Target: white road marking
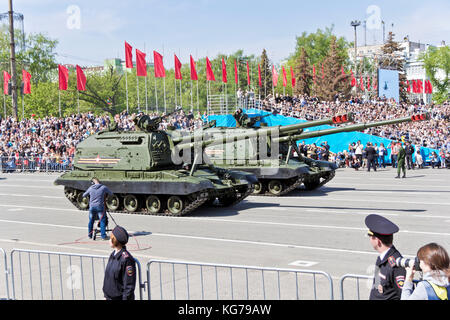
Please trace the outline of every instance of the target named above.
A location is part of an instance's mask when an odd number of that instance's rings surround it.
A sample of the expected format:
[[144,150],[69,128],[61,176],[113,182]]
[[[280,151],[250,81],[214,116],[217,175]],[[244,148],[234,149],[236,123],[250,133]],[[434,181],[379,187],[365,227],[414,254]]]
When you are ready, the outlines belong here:
[[288,264],[294,266],[306,268],[314,266],[314,265],[318,264],[318,262],[306,261],[300,260],[295,261]]
[[40,195],[36,195],[18,194],[10,194],[0,193],[0,196],[17,197],[27,197],[44,198],[61,199],[65,199],[65,197],[61,196],[54,196]]

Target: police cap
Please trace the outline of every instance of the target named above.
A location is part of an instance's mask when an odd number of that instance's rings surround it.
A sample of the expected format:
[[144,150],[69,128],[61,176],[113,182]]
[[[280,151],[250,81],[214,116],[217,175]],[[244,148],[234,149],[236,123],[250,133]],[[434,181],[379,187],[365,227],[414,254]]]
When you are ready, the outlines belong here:
[[122,227],[120,226],[116,226],[112,231],[112,233],[117,240],[121,245],[125,245],[128,242],[129,236],[128,232]]
[[399,231],[399,227],[395,224],[393,223],[389,220],[379,215],[373,214],[369,215],[365,218],[365,223],[369,230],[367,235],[374,236],[380,235],[382,236],[386,236],[391,235]]

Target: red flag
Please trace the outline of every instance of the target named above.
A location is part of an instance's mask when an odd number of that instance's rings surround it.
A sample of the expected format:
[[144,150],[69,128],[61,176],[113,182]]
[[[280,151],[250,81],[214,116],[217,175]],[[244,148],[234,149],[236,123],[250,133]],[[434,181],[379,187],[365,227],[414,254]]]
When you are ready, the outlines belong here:
[[342,75],[346,75],[345,70],[344,72],[344,68],[345,67],[341,66],[341,73]]
[[250,87],[250,74],[248,60],[246,64],[247,70],[247,82]]
[[145,60],[146,54],[137,49],[136,50],[136,64],[137,76],[142,76],[146,77],[147,75],[146,61]]
[[154,67],[155,77],[158,78],[164,78],[165,76],[165,70],[163,64],[163,56],[158,53],[159,52],[153,51],[154,55]]
[[430,80],[426,80],[425,83],[425,93],[430,94],[432,94],[432,85]]
[[180,61],[176,55],[174,53],[174,57],[175,73],[175,79],[180,80],[182,79],[181,68],[182,65]]
[[223,83],[227,83],[227,75],[226,64],[224,59],[222,56],[222,79]]
[[4,94],[7,95],[8,95],[8,85],[9,81],[11,78],[11,77],[7,71],[3,71],[4,90]]
[[276,87],[277,85],[278,79],[278,75],[274,65],[273,64],[272,74],[273,82],[273,86]]
[[67,90],[68,86],[69,74],[69,72],[67,68],[59,64],[58,65],[59,83],[59,90]]
[[290,67],[291,76],[292,88],[294,88],[296,83],[296,79],[294,75],[292,67]]
[[313,77],[314,85],[316,82],[316,74],[315,65],[313,65]]
[[261,75],[260,64],[258,64],[258,81],[259,87],[262,87],[262,82]]
[[195,62],[191,54],[190,57],[190,70],[191,80],[198,80],[198,76],[196,71]]
[[420,80],[417,80],[418,88],[418,93],[423,93],[423,85],[422,80],[418,79]]
[[85,91],[86,89],[86,78],[84,73],[80,66],[76,65],[77,83],[77,90],[80,91]]
[[354,76],[352,69],[351,70],[351,85],[352,87],[356,86],[356,78]]
[[125,44],[125,56],[126,68],[133,68],[132,55],[132,48],[126,41]]
[[413,93],[417,93],[417,85],[416,80],[411,81],[413,82]]
[[367,80],[367,90],[371,91],[369,90],[371,90],[370,77],[368,77]]
[[234,61],[235,77],[235,84],[238,84],[238,69],[237,64],[235,59]]
[[283,86],[286,87],[287,83],[287,77],[286,72],[284,66],[282,66],[283,80]]
[[31,94],[31,81],[30,83],[31,78],[31,74],[26,71],[27,70],[22,70],[22,76],[24,85],[23,94]]
[[360,80],[360,86],[362,91],[364,91],[364,85],[363,78],[361,75]]
[[408,80],[406,81],[407,91],[409,93],[411,91],[410,84]]
[[207,81],[215,81],[215,77],[213,72],[210,60],[206,56],[206,69],[207,67],[206,77]]

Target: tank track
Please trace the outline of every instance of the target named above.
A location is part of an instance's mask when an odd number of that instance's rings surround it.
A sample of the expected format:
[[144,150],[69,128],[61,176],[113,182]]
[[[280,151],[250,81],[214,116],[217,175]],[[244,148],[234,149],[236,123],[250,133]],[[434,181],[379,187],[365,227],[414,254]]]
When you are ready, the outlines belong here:
[[[176,214],[172,213],[167,209],[163,211],[155,213],[149,211],[145,208],[141,208],[134,212],[130,212],[126,210],[112,210],[108,209],[108,212],[113,213],[131,214],[144,215],[169,216],[181,216],[186,215],[190,213],[196,209],[201,206],[207,201],[209,196],[207,191],[200,191],[189,195],[186,198],[190,200],[189,202],[185,202],[185,205],[183,210]],[[65,192],[66,198],[78,209],[82,211],[88,211],[90,208],[81,208],[75,198],[77,197],[70,196],[69,192]]]
[[283,183],[284,188],[283,189],[280,194],[277,195],[273,194],[266,190],[266,192],[264,193],[258,194],[254,194],[254,196],[262,196],[273,197],[277,197],[285,195],[289,193],[300,186],[301,185],[303,181],[303,177],[299,177],[292,183]]
[[254,186],[253,184],[249,184],[245,192],[241,193],[237,190],[236,189],[236,194],[238,194],[238,195],[234,201],[230,203],[222,204],[219,199],[219,202],[218,206],[226,207],[235,205],[236,204],[242,201],[247,197],[252,194],[254,190]]
[[[327,177],[322,181],[312,188],[306,190],[310,191],[313,190],[314,190],[324,185],[330,181],[335,177],[335,171],[330,171]],[[320,175],[319,178],[320,180]]]

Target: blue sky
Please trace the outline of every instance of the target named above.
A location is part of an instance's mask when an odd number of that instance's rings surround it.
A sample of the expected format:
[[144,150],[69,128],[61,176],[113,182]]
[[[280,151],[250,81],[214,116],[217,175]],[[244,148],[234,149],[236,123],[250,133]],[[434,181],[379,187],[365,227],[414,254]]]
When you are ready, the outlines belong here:
[[[398,41],[408,34],[411,40],[437,45],[443,40],[450,44],[450,4],[449,0],[413,1],[389,1],[365,0],[331,1],[320,0],[312,1],[285,1],[189,0],[139,0],[135,1],[99,0],[14,0],[14,11],[24,14],[24,26],[27,33],[42,32],[59,41],[56,51],[58,63],[71,63],[86,66],[103,64],[104,59],[116,57],[124,58],[124,40],[128,42],[135,48],[147,52],[148,61],[152,60],[152,49],[165,54],[164,64],[168,68],[173,67],[173,53],[177,54],[182,63],[188,63],[190,53],[196,58],[206,56],[213,57],[220,53],[229,54],[243,48],[245,54],[259,55],[265,47],[270,59],[278,63],[294,52],[296,39],[303,31],[312,32],[334,24],[334,33],[353,42],[354,34],[349,22],[355,19],[368,21],[366,44],[381,43],[382,31],[379,22],[382,18],[386,23],[386,32],[393,30]],[[358,27],[358,44],[364,44],[364,30]],[[0,12],[8,11],[7,0],[0,3]]]

